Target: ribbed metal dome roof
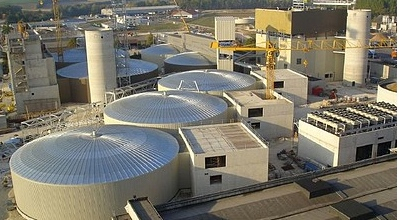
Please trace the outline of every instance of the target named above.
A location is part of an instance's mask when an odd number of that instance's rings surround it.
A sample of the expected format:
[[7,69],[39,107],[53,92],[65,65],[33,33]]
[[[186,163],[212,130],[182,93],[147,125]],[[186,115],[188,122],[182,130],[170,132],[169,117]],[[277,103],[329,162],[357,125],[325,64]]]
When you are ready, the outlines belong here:
[[[148,62],[140,60],[132,59],[128,58],[126,62],[127,66],[127,68],[123,68],[123,66],[125,62],[119,61],[118,64],[119,68],[117,73],[118,77],[129,76],[139,75],[148,73],[157,70],[158,66],[155,64]],[[72,78],[76,79],[81,78],[87,78],[88,76],[88,71],[87,62],[83,62],[79,63],[73,64],[58,70],[57,73],[59,75],[66,78]]]
[[[77,62],[75,63],[81,62],[85,62],[87,61],[87,57],[86,48],[84,47],[81,47],[77,48],[70,49],[63,51],[63,58],[64,62]],[[128,57],[130,56],[128,52],[124,50],[118,49],[114,52],[116,53],[116,57]],[[57,53],[52,53],[52,55],[56,62],[57,60],[58,62],[58,57]]]
[[[81,48],[76,48],[70,49],[63,51],[63,58],[64,62],[77,62],[75,63],[81,62],[85,62],[86,60],[86,48],[84,47],[79,47]],[[53,53],[52,56],[54,57],[55,61],[58,61],[58,57],[57,53]]]
[[188,89],[190,90],[197,89],[197,85],[200,92],[201,91],[228,91],[237,90],[248,87],[252,85],[256,82],[256,79],[249,75],[244,74],[236,72],[224,70],[210,69],[203,70],[198,70],[186,71],[170,75],[163,78],[158,81],[158,84],[164,87],[169,88],[177,89],[180,85],[182,89]]
[[164,62],[166,63],[178,65],[193,66],[208,65],[212,65],[213,63],[211,62],[202,55],[197,52],[187,52],[183,53],[177,54],[166,59],[165,60]]
[[141,53],[158,55],[171,54],[178,54],[179,52],[178,50],[171,45],[169,44],[158,44],[160,45],[155,45],[142,50],[141,49]]
[[227,103],[221,99],[210,95],[185,91],[169,91],[165,92],[155,91],[132,95],[113,102],[105,107],[104,114],[111,118],[121,121],[134,123],[157,124],[185,123],[190,122],[195,122],[207,119],[221,114],[227,110]]
[[177,156],[179,146],[175,138],[164,132],[154,129],[120,125],[106,125],[99,128],[93,137],[93,127],[83,127],[49,135],[35,140],[25,145],[16,151],[12,156],[10,162],[11,171],[20,176],[31,180],[44,183],[64,185],[80,185],[113,182],[127,179],[139,176],[148,173],[161,167],[167,164]]

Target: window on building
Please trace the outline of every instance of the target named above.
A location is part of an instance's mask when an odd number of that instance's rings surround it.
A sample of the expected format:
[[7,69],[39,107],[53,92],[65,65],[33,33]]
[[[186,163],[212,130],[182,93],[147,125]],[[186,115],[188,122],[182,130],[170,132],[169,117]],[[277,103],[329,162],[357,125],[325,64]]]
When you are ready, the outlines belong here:
[[356,161],[358,161],[371,158],[372,154],[372,145],[370,144],[371,145],[367,145],[359,147],[356,148]]
[[297,64],[299,65],[302,64],[302,59],[301,58],[297,58],[296,63]]
[[260,129],[260,122],[252,122],[254,123],[250,123],[252,128],[255,129]]
[[210,176],[210,185],[215,184],[221,184],[222,182],[222,175],[213,175],[215,176]]
[[284,81],[275,81],[274,84],[274,88],[284,88]]
[[251,109],[248,109],[248,117],[262,117],[263,115],[263,108],[255,108]]
[[377,156],[380,156],[385,155],[390,153],[391,143],[391,141],[388,142],[380,143],[379,142],[377,149]]
[[207,157],[205,159],[205,169],[211,168],[224,167],[226,166],[226,157],[225,155],[223,156]]
[[284,64],[284,69],[287,69],[288,68],[288,64]]

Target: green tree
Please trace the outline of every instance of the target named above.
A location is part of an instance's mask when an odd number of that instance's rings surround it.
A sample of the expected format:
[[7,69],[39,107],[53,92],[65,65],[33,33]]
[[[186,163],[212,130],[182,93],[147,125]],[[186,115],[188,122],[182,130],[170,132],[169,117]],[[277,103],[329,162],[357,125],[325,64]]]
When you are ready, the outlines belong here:
[[146,46],[151,46],[154,42],[154,35],[151,33],[147,35],[146,40]]

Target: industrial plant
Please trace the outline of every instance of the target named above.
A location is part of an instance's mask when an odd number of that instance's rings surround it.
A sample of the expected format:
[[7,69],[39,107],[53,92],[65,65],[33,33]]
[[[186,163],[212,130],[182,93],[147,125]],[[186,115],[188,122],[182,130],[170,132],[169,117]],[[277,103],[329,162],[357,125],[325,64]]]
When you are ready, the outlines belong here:
[[[116,22],[104,21],[105,25],[95,26],[87,23],[80,28],[79,44],[71,48],[60,47],[60,30],[55,30],[57,46],[49,49],[36,29],[21,22],[5,38],[3,49],[7,56],[8,73],[3,76],[1,129],[3,138],[20,138],[22,144],[5,154],[3,141],[0,146],[10,171],[3,179],[3,185],[12,185],[13,199],[10,211],[14,209],[25,219],[111,219],[118,220],[141,219],[293,219],[314,217],[318,219],[370,219],[377,217],[388,219],[396,217],[397,84],[395,64],[380,68],[368,54],[370,48],[391,50],[397,46],[393,38],[370,44],[371,10],[352,8],[353,1],[315,1],[321,4],[340,4],[348,8],[305,8],[303,1],[293,1],[293,7],[286,9],[254,9],[254,20],[226,16],[216,17],[213,36],[184,31],[164,33],[166,41],[132,52],[127,43],[127,15],[146,13],[168,13],[179,6],[125,8],[127,4],[115,4],[114,8],[101,11]],[[256,46],[244,45],[237,40],[236,25],[251,25]],[[14,125],[11,132],[6,132],[6,120]],[[364,212],[347,210],[345,205]]]

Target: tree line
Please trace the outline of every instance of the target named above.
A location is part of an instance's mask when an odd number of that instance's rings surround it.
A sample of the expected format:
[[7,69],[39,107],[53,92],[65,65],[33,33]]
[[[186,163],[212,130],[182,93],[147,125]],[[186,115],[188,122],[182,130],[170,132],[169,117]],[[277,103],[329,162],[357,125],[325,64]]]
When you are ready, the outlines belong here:
[[[198,9],[203,10],[216,9],[243,9],[266,8],[289,8],[292,4],[292,0],[175,0],[182,9]],[[21,20],[27,22],[48,20],[53,17],[53,12],[49,11],[41,11],[40,8],[45,6],[50,8],[51,0],[46,0],[43,5],[39,4],[37,6],[38,10],[31,11],[27,10],[22,10],[22,6],[9,5],[0,7],[0,15],[5,18],[7,23],[15,23]],[[111,2],[103,2],[101,3],[73,4],[69,5],[60,5],[61,18],[74,17],[81,15],[100,14],[102,8],[111,8]],[[373,17],[380,15],[396,15],[397,11],[397,0],[357,0],[355,8],[364,9],[371,9]],[[170,1],[166,0],[153,0],[137,1],[127,0],[127,7],[156,6],[174,4]]]

